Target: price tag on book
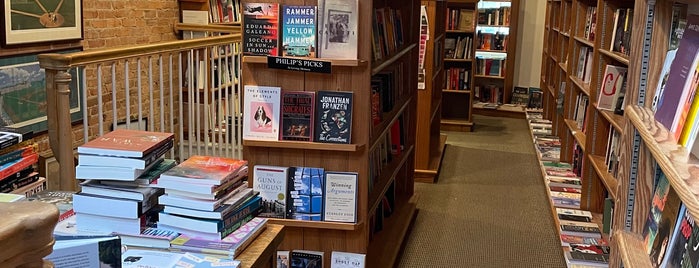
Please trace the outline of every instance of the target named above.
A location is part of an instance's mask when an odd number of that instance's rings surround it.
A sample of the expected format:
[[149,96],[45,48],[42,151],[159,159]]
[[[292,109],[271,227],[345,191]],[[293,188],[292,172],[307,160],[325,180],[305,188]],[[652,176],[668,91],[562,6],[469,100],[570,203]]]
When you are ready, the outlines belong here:
[[288,70],[295,71],[312,72],[317,73],[331,73],[331,62],[325,61],[321,61],[299,58],[292,58],[280,57],[268,56],[267,59],[268,68]]

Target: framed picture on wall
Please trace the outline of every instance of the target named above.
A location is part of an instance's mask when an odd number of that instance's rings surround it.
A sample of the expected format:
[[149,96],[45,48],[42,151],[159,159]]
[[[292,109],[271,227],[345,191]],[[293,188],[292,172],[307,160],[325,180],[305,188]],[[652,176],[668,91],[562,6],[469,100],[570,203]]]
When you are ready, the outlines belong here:
[[[47,109],[46,91],[45,70],[40,68],[36,54],[0,58],[0,126],[6,126],[31,130],[35,133],[45,132],[48,126],[46,113]],[[82,94],[80,84],[82,72],[74,68],[68,71],[72,77],[70,85],[70,100],[71,122],[82,120]],[[64,50],[57,53],[64,53],[80,51],[79,49]]]
[[3,27],[4,31],[2,36],[4,45],[11,45],[57,41],[82,39],[83,35],[82,18],[82,0],[4,0],[3,7]]

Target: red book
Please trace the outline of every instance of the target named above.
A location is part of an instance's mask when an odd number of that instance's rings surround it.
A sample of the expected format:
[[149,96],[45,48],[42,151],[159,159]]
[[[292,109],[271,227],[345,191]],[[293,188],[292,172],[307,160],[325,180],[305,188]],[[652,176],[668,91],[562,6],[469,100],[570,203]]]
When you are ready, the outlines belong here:
[[226,183],[233,179],[239,178],[237,175],[239,170],[243,167],[247,165],[247,161],[238,159],[210,156],[200,156],[196,155],[189,158],[183,162],[160,175],[158,183],[168,181],[189,184],[221,185]]
[[141,158],[174,138],[174,134],[172,133],[144,131],[140,130],[118,129],[105,134],[78,147],[78,154],[87,154],[113,156],[122,157]]
[[6,163],[0,166],[0,180],[3,180],[8,177],[19,172],[24,169],[33,165],[38,161],[38,153],[31,153],[30,155],[22,157],[21,159]]

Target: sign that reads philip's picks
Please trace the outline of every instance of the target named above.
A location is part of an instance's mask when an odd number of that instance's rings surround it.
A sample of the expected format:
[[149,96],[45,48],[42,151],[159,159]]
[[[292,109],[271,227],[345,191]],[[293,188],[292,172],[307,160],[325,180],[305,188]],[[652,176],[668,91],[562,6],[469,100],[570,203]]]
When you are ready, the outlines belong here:
[[331,73],[331,62],[325,61],[321,61],[305,59],[297,58],[290,58],[269,56],[268,55],[267,60],[268,68],[280,69],[287,70],[308,72],[323,73]]

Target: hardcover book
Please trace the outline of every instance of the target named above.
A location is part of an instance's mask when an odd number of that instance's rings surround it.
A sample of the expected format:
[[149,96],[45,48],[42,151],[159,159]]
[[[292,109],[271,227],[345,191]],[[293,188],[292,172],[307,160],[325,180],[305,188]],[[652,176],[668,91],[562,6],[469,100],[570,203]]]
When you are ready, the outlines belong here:
[[316,6],[307,6],[285,5],[282,9],[282,56],[312,57],[316,57]]
[[652,199],[651,207],[649,211],[644,225],[642,234],[644,238],[644,243],[646,247],[646,253],[650,253],[652,246],[657,235],[660,220],[669,196],[670,188],[669,182],[664,173],[660,172],[655,179],[656,181]]
[[252,3],[246,2],[242,3],[243,11],[243,53],[246,55],[258,55],[267,56],[265,55],[275,56],[279,55],[278,47],[279,31],[279,3]]
[[127,129],[117,129],[79,146],[77,150],[79,154],[88,154],[114,156],[124,157],[141,158],[157,148],[162,146],[170,140],[174,139],[174,133],[157,132]]
[[282,94],[282,122],[281,129],[282,131],[281,140],[312,141],[313,138],[315,97],[315,92],[290,92],[284,91]]
[[602,238],[597,238],[580,236],[570,235],[561,234],[560,237],[562,246],[568,246],[571,244],[585,244],[592,245],[609,246],[608,242]]
[[148,227],[143,229],[140,234],[135,235],[129,234],[116,234],[120,236],[123,245],[144,247],[151,248],[157,248],[168,249],[170,246],[170,242],[178,236],[179,236],[179,233],[172,231],[163,229],[159,229],[154,227]]
[[597,104],[598,108],[603,110],[614,111],[618,99],[621,93],[622,87],[626,76],[627,68],[618,66],[607,65],[603,76],[603,80],[601,84],[600,90],[600,94],[598,96]]
[[287,183],[289,176],[289,167],[266,166],[262,165],[256,165],[253,170],[253,190],[259,192],[263,203],[263,210],[260,217],[282,218],[286,218],[287,208]]
[[172,148],[175,140],[171,139],[163,145],[158,147],[154,150],[140,158],[120,157],[108,156],[102,155],[80,154],[78,156],[78,162],[82,165],[109,167],[131,168],[138,169],[144,169],[159,159]]
[[273,87],[249,85],[244,85],[244,102],[243,139],[254,140],[262,140],[275,141],[279,139],[281,87]]
[[678,48],[677,55],[683,55],[674,59],[669,70],[668,79],[662,94],[659,98],[655,115],[655,119],[666,127],[667,129],[672,130],[682,110],[678,108],[688,96],[690,91],[689,87],[693,81],[691,81],[699,61],[699,15],[690,14],[687,20],[687,27],[684,32]]
[[591,222],[592,218],[592,216],[591,212],[582,210],[575,209],[557,208],[556,207],[556,211],[559,219],[563,220],[580,221],[587,222]]
[[685,252],[685,248],[689,246],[688,244],[692,231],[692,227],[694,220],[684,204],[681,204],[678,218],[671,239],[665,252],[665,256],[662,260],[661,267],[676,268],[682,267],[683,253]]
[[247,165],[247,161],[236,159],[223,157],[194,155],[178,165],[161,174],[158,181],[168,181],[191,184],[221,185],[237,177],[238,172],[242,167]]
[[117,236],[63,236],[56,237],[56,241],[53,247],[53,250],[50,255],[46,256],[46,259],[51,261],[57,267],[74,267],[78,262],[85,267],[121,267],[121,251],[122,247],[120,238]]
[[317,93],[315,125],[315,142],[338,143],[348,144],[351,143],[351,137],[353,94],[352,92],[330,91],[320,91]]
[[257,236],[264,231],[268,220],[265,218],[255,217],[227,236],[218,240],[209,240],[191,236],[186,234],[183,234],[174,239],[171,243],[173,248],[189,252],[197,252],[213,254],[238,256],[254,239]]
[[349,59],[357,59],[358,35],[358,0],[318,0],[318,30],[319,34],[318,55],[319,58]]
[[561,220],[560,225],[561,234],[570,235],[581,236],[586,237],[601,238],[601,231],[598,225],[594,223],[582,222],[571,221]]
[[366,264],[365,263],[366,255],[364,254],[345,252],[333,251],[331,254],[330,268],[364,268]]
[[358,177],[357,173],[331,172],[327,172],[325,178],[324,221],[345,222],[355,223],[357,219],[356,211],[357,203],[357,197]]
[[324,188],[324,182],[325,172],[323,168],[303,167],[296,167],[290,169],[289,173],[293,173],[293,177],[289,180],[287,200],[287,218],[301,220],[307,220],[318,221],[322,220],[322,215]]
[[290,255],[291,255],[291,268],[320,268],[324,267],[323,264],[323,260],[324,252],[320,251],[300,250],[293,250]]

